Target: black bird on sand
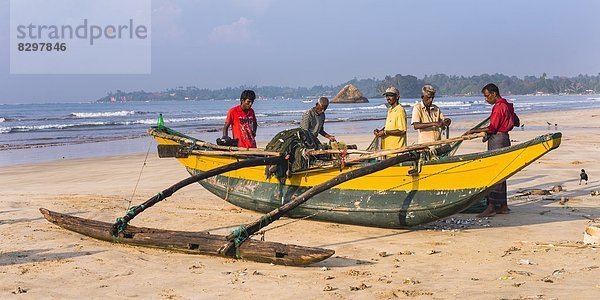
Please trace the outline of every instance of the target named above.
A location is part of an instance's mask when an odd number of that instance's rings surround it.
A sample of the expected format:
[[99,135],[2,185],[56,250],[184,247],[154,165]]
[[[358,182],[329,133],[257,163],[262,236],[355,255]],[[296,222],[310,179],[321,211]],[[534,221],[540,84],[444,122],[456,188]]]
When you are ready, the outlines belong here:
[[580,178],[579,186],[580,184],[581,186],[581,182],[584,181],[585,181],[585,184],[587,184],[588,178],[588,176],[584,169],[581,169]]
[[550,127],[552,124],[553,123],[547,122],[547,123]]

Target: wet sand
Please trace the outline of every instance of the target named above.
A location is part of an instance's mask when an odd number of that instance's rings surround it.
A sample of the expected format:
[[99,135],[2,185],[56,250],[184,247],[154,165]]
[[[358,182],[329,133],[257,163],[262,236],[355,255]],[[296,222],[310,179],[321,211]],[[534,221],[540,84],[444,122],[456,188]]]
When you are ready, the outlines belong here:
[[[405,298],[426,299],[472,298],[477,299],[596,299],[600,292],[600,247],[582,246],[583,231],[591,218],[600,217],[600,196],[590,196],[591,190],[600,190],[600,109],[519,115],[526,130],[515,129],[510,136],[517,143],[547,132],[562,131],[562,145],[508,180],[510,214],[478,219],[472,214],[460,214],[444,220],[409,230],[381,229],[304,220],[269,232],[265,240],[333,249],[337,252],[332,258],[308,267],[285,267],[216,257],[180,254],[161,250],[106,243],[64,230],[44,220],[38,211],[40,207],[88,218],[110,222],[125,212],[144,163],[145,155],[116,156],[4,167],[0,171],[2,186],[0,192],[0,295],[2,299],[79,298],[204,299],[222,298],[381,299]],[[259,214],[241,209],[224,202],[198,185],[192,185],[138,216],[131,225],[177,230],[195,231],[208,230],[213,233],[224,234],[238,224],[254,220]],[[148,158],[135,193],[133,204],[142,202],[164,188],[187,176],[185,169],[174,159],[160,159],[151,154]],[[566,190],[557,194],[570,200],[563,204],[556,200],[542,200],[541,196],[514,197],[519,189],[528,188],[548,189],[559,184]],[[371,135],[353,136],[336,135],[340,140],[366,147],[371,139]],[[485,144],[478,141],[463,142],[460,153],[485,150]],[[579,185],[579,172],[583,167],[591,177],[587,185]],[[452,126],[456,133],[471,126],[467,122],[457,122]],[[274,225],[290,221],[284,218]],[[559,125],[547,127],[546,122]]]

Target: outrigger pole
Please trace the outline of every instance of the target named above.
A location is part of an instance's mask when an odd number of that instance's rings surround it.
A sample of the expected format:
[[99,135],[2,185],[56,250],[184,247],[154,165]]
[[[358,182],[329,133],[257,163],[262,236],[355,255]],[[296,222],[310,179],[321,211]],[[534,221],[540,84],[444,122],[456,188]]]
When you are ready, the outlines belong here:
[[129,221],[148,208],[167,198],[180,189],[186,186],[204,179],[212,177],[220,174],[247,167],[251,167],[265,165],[272,165],[281,163],[285,161],[285,156],[273,156],[275,157],[258,158],[254,158],[241,161],[220,167],[198,174],[191,176],[174,184],[141,204],[131,207],[123,217],[117,218],[111,229],[111,234],[115,237],[126,228]]
[[240,227],[227,236],[228,242],[218,251],[223,255],[231,254],[232,248],[238,248],[247,238],[273,222],[291,210],[304,203],[314,196],[320,193],[344,182],[376,172],[407,161],[414,161],[419,159],[418,151],[430,150],[425,146],[419,148],[415,147],[413,151],[398,155],[364,167],[346,172],[339,175],[330,180],[314,186],[299,195],[291,201],[272,211],[251,223],[240,225]]

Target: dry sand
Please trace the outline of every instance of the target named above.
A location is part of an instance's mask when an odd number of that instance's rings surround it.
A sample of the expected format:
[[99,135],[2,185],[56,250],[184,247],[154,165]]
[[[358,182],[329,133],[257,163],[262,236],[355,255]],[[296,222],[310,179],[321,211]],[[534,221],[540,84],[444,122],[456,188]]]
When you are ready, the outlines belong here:
[[[124,213],[134,189],[145,155],[109,157],[6,167],[0,170],[1,189],[0,194],[0,298],[87,298],[198,299],[226,298],[231,299],[271,299],[286,298],[309,299],[334,298],[386,299],[391,298],[440,299],[470,298],[479,299],[598,299],[600,292],[600,249],[579,244],[589,218],[600,217],[600,196],[590,196],[590,191],[600,189],[600,109],[520,115],[526,130],[515,129],[510,138],[519,142],[550,131],[563,131],[562,145],[509,180],[509,194],[514,195],[519,188],[548,188],[560,184],[566,190],[558,194],[570,199],[564,206],[555,201],[541,200],[540,196],[512,197],[509,201],[512,213],[478,220],[474,215],[464,214],[412,230],[390,230],[311,221],[302,221],[267,233],[266,240],[335,249],[335,257],[308,267],[286,267],[214,257],[182,254],[153,249],[127,246],[98,241],[60,228],[44,220],[38,211],[39,207],[109,222]],[[197,231],[205,230],[223,234],[234,225],[256,219],[259,214],[237,208],[221,200],[198,185],[192,185],[137,217],[132,225],[178,230]],[[160,159],[150,154],[135,195],[134,203],[139,203],[166,187],[188,175],[175,159]],[[338,135],[339,139],[366,147],[371,136],[350,137]],[[484,150],[485,146],[479,141],[463,143],[461,152]],[[591,179],[587,185],[578,185],[580,168],[586,169]],[[558,130],[547,128],[546,121],[558,124]],[[453,128],[468,128],[464,122]],[[533,131],[531,125],[542,129]]]

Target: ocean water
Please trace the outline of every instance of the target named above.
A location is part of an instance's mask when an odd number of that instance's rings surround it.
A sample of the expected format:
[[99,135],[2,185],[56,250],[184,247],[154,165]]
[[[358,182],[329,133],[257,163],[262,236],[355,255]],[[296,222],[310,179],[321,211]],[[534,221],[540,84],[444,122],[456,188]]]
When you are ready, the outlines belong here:
[[[152,140],[146,134],[147,127],[156,124],[159,113],[163,114],[166,126],[212,142],[220,136],[226,113],[229,108],[239,104],[239,100],[202,100],[197,101],[139,102],[95,103],[8,104],[0,104],[0,165],[8,165],[71,158],[79,158],[120,154],[144,153],[151,147]],[[374,128],[382,126],[386,115],[386,101],[382,98],[374,98],[369,103],[353,104],[331,104],[326,113],[327,118],[326,131],[334,135],[371,133]],[[298,126],[303,112],[316,104],[306,99],[255,100],[254,108],[259,124],[257,140],[268,141],[276,132]],[[555,95],[551,96],[511,96],[507,97],[515,106],[516,112],[537,111],[555,111],[596,107],[600,107],[600,96]],[[454,119],[473,119],[474,125],[488,115],[492,107],[481,97],[440,97],[435,99],[435,103],[442,108],[445,115]],[[421,99],[400,99],[410,118],[413,104]]]

